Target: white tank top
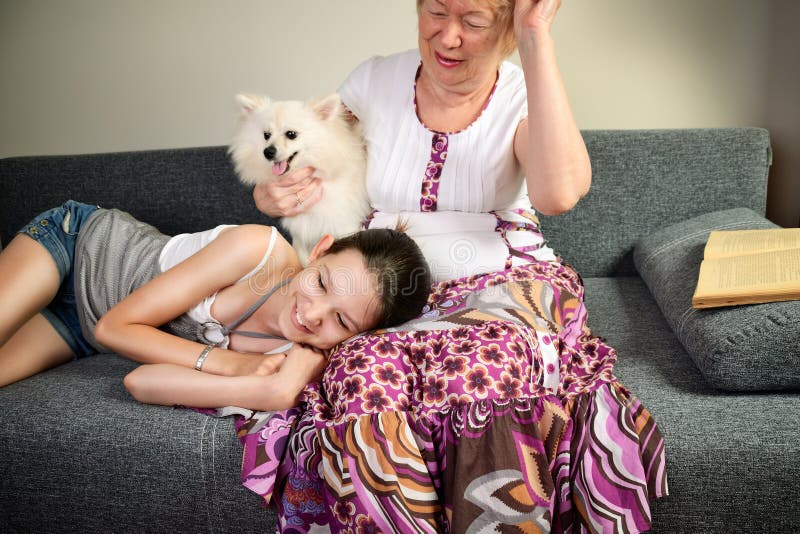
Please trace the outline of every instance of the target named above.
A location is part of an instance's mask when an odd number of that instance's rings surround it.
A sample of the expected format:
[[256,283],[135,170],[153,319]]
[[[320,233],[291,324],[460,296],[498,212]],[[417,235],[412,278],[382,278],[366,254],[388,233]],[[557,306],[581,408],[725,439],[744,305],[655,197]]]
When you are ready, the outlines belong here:
[[[195,233],[187,233],[174,236],[164,246],[159,257],[159,265],[162,272],[168,270],[197,252],[215,240],[225,229],[234,227],[236,225],[220,225],[212,229]],[[222,324],[212,316],[211,309],[218,293],[214,293],[200,301],[186,313],[190,318],[205,326],[204,335],[209,342],[214,343],[221,348],[228,348],[229,342],[229,336],[222,334]],[[258,265],[237,282],[246,281],[260,270],[265,264],[271,254],[277,239],[277,230],[273,227],[265,253]],[[269,352],[284,352],[291,343],[289,344]]]

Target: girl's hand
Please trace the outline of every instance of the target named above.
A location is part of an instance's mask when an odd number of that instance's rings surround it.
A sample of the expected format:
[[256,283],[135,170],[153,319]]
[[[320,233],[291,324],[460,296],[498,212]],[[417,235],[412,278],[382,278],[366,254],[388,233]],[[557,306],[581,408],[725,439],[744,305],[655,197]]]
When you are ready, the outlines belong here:
[[515,4],[514,21],[515,35],[520,43],[529,32],[536,34],[549,34],[556,14],[561,5],[561,0],[517,0]]
[[237,355],[229,376],[244,376],[248,375],[263,376],[274,374],[278,372],[286,358],[286,354],[282,353],[274,354],[256,354],[242,353]]
[[253,196],[257,209],[267,215],[273,217],[290,217],[304,212],[320,200],[322,193],[322,189],[320,179],[313,176],[315,169],[311,167],[303,167],[289,172],[275,179],[271,179],[256,186],[253,191]]
[[327,361],[326,355],[322,350],[306,345],[295,343],[287,353],[286,358],[281,367],[279,372],[280,378],[301,386],[301,390],[306,384],[319,380],[321,376]]
[[[140,366],[126,376],[124,382],[126,387],[138,401],[152,404],[192,406],[202,408],[211,408],[233,405],[255,410],[283,410],[297,404],[300,394],[308,383],[319,379],[326,363],[323,351],[296,344],[285,354],[271,355],[260,359],[265,367],[255,369],[253,374],[246,376],[224,376],[202,372],[176,364],[153,364]],[[276,362],[280,362],[278,372],[269,372]],[[258,359],[255,355],[245,354],[249,358]]]

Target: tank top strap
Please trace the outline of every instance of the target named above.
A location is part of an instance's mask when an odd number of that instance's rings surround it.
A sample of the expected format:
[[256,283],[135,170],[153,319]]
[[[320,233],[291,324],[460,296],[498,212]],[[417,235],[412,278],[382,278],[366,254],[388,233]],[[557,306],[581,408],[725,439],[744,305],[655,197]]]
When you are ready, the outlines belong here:
[[290,282],[292,278],[287,278],[275,286],[269,291],[263,295],[255,302],[237,319],[227,326],[223,326],[221,332],[225,337],[234,334],[241,335],[247,337],[263,339],[285,339],[281,337],[271,334],[256,332],[236,330],[239,325],[246,320],[269,299],[272,294]]

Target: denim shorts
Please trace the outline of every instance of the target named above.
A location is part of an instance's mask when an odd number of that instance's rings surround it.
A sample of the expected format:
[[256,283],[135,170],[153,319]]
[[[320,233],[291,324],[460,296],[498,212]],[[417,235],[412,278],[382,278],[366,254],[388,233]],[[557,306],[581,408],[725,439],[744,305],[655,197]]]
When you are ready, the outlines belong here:
[[98,207],[69,200],[59,207],[51,209],[39,215],[17,233],[23,233],[37,241],[45,247],[51,255],[57,266],[61,282],[58,292],[51,302],[41,313],[70,347],[76,359],[95,354],[96,350],[87,342],[82,333],[76,307],[73,276],[74,272],[75,247],[78,234],[82,226]]

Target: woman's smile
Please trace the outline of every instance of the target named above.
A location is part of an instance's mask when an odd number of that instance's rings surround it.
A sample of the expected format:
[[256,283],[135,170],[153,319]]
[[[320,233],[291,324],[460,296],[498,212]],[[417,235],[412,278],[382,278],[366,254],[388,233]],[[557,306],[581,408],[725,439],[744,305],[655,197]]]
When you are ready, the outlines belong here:
[[441,67],[449,68],[453,68],[457,67],[463,63],[463,60],[454,59],[452,58],[446,57],[435,51],[434,53],[436,60]]

